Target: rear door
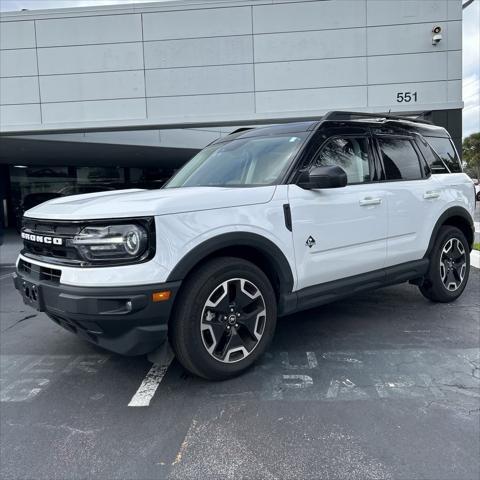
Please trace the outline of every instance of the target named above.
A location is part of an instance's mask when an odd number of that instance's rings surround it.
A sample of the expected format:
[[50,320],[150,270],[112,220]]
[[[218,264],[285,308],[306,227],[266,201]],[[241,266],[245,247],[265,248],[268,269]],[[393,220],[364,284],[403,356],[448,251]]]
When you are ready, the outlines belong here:
[[387,207],[388,211],[387,234],[387,251],[386,266],[392,266],[423,258],[428,245],[432,229],[431,222],[436,216],[441,203],[442,192],[440,186],[430,174],[430,169],[423,159],[413,135],[376,135],[376,144],[384,169]]
[[384,268],[386,256],[387,211],[385,199],[386,194],[384,184],[379,181],[372,149],[371,138],[368,132],[349,134],[350,130],[337,130],[322,136],[318,134],[313,143],[315,147],[302,167],[308,168],[314,165],[338,165],[347,172],[348,186],[340,188],[305,190],[294,184],[289,186],[289,200],[293,226],[292,230],[297,267],[299,289]]

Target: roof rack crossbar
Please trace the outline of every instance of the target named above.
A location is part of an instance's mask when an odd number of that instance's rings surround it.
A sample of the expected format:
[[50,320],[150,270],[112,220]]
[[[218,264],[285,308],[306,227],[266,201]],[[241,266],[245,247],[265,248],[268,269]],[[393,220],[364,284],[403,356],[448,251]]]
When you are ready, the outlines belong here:
[[402,116],[380,113],[355,112],[347,111],[330,111],[324,115],[321,120],[322,123],[326,121],[332,121],[351,120],[365,118],[370,118],[383,119],[395,121],[409,121],[417,123],[431,124],[433,123],[425,119],[417,118],[413,118],[406,116],[402,117]]

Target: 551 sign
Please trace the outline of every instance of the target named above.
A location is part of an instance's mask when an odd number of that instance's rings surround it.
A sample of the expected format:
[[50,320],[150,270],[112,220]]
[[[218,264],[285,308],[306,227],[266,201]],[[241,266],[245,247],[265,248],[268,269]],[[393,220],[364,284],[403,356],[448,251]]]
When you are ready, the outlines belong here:
[[398,103],[404,103],[417,102],[417,92],[397,92],[396,97],[397,104]]

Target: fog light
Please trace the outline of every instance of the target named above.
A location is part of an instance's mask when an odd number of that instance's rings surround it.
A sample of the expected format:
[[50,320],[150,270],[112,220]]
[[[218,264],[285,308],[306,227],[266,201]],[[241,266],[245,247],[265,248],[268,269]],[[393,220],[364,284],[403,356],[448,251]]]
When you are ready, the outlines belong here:
[[154,292],[152,295],[152,301],[155,302],[160,302],[169,300],[171,295],[171,291],[161,291],[159,292]]

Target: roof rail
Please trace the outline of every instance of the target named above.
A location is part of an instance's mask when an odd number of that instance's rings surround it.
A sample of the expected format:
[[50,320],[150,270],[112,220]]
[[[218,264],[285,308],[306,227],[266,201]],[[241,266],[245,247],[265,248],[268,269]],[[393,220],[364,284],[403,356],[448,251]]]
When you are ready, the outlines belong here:
[[231,135],[239,133],[245,131],[251,130],[255,128],[256,127],[240,127],[229,133],[228,132],[228,136]]
[[404,116],[393,115],[381,113],[352,112],[349,111],[330,111],[322,117],[321,122],[330,121],[354,120],[355,119],[369,118],[382,119],[394,121],[409,121],[417,123],[430,124],[433,123],[425,119],[420,119],[421,115],[415,118]]

